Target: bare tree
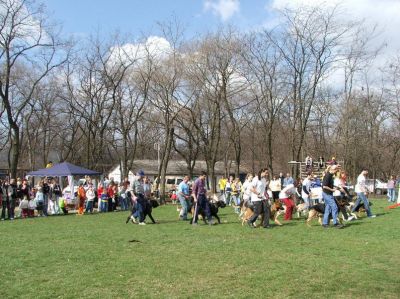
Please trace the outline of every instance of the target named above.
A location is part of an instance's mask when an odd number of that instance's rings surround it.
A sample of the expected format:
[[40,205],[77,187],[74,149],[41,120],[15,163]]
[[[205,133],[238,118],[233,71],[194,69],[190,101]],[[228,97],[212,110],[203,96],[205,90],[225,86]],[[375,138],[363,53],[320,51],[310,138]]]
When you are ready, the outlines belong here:
[[35,90],[39,83],[45,79],[51,71],[63,64],[66,60],[66,55],[63,55],[60,51],[64,45],[57,36],[56,27],[47,21],[47,17],[42,6],[37,4],[33,1],[23,0],[19,1],[3,0],[0,3],[0,9],[1,13],[0,18],[0,62],[2,66],[0,76],[0,95],[2,107],[6,111],[10,134],[10,147],[9,164],[11,171],[11,177],[16,177],[20,151],[20,127],[25,108],[32,100]]

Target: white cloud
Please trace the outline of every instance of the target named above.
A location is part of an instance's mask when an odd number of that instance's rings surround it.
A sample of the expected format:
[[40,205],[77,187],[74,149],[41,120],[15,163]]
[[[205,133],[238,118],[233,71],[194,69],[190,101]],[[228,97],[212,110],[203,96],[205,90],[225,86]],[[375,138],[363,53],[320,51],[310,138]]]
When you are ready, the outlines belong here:
[[240,4],[239,0],[208,0],[204,1],[204,11],[210,11],[215,15],[216,15],[222,19],[222,21],[226,21],[236,14],[239,13],[240,9]]
[[394,0],[331,0],[327,1],[321,0],[272,0],[266,5],[267,10],[304,7],[304,6],[313,7],[332,7],[338,4],[341,9],[341,17],[348,20],[364,20],[366,27],[371,29],[376,25],[378,25],[377,31],[379,35],[373,42],[372,46],[378,47],[380,45],[385,44],[382,54],[387,57],[393,55],[400,50],[400,39],[398,33],[398,28],[400,28],[400,20],[399,16],[400,10],[400,0]]
[[121,46],[116,46],[111,48],[110,51],[114,57],[110,60],[113,61],[125,60],[127,61],[138,60],[139,62],[144,60],[149,55],[157,59],[161,59],[165,57],[169,54],[171,50],[171,46],[169,42],[165,38],[157,36],[149,36],[144,42],[140,43],[127,43]]

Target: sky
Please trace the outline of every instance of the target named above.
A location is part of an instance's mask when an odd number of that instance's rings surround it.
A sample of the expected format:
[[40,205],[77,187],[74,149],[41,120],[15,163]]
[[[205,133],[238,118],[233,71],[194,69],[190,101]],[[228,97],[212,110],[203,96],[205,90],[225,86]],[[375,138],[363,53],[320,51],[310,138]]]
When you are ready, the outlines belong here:
[[61,22],[65,33],[80,36],[88,35],[98,31],[107,33],[119,30],[124,33],[131,33],[136,36],[145,33],[156,34],[158,29],[157,22],[165,22],[171,20],[174,16],[184,25],[187,36],[194,36],[200,33],[212,30],[223,24],[234,24],[242,29],[250,29],[260,25],[268,16],[268,12],[265,8],[266,0],[249,0],[245,1],[233,0],[110,0],[44,0],[47,9],[57,21]]
[[190,38],[202,33],[215,30],[221,25],[232,24],[241,31],[248,31],[265,27],[276,23],[277,18],[276,9],[281,9],[287,7],[295,8],[307,5],[312,6],[325,6],[341,4],[344,18],[352,19],[364,19],[367,26],[373,27],[377,23],[380,36],[374,41],[376,46],[385,44],[383,57],[387,57],[400,51],[400,35],[397,31],[400,27],[400,0],[263,0],[38,0],[43,2],[54,19],[62,24],[64,34],[72,34],[78,37],[83,37],[98,33],[105,35],[112,33],[118,30],[122,33],[131,34],[135,39],[143,36],[160,35],[159,27],[156,22],[165,22],[170,20],[175,16],[184,27],[186,36]]

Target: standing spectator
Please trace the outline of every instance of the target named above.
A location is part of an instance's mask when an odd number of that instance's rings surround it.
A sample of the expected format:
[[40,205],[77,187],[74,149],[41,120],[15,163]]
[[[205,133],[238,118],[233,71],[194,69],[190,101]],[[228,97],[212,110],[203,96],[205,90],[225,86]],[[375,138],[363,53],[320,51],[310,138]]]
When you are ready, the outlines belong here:
[[88,186],[88,188],[86,192],[87,203],[86,204],[86,208],[85,212],[88,213],[88,212],[93,213],[93,206],[94,200],[96,196],[94,188],[92,183],[89,183]]
[[108,196],[107,201],[108,199],[107,210],[108,212],[112,212],[113,210],[113,201],[115,193],[114,194],[115,189],[114,188],[114,184],[113,180],[111,180],[107,188],[107,194]]
[[304,202],[307,209],[309,209],[310,205],[310,198],[311,186],[313,178],[312,173],[308,173],[306,178],[303,180],[302,185],[301,196]]
[[368,193],[368,189],[366,185],[366,178],[368,174],[368,170],[365,168],[363,168],[361,173],[358,177],[357,179],[357,183],[355,187],[355,191],[357,195],[357,199],[351,212],[355,212],[355,210],[360,203],[362,201],[363,201],[365,209],[369,218],[374,218],[377,216],[372,214],[367,197]]
[[119,193],[118,191],[119,197],[119,201],[120,207],[122,211],[126,211],[128,209],[127,202],[127,191],[125,186],[129,186],[127,184],[121,183],[119,187]]
[[224,196],[225,187],[227,182],[227,180],[224,175],[219,179],[219,180],[218,184],[220,192],[220,195],[221,197]]
[[294,186],[294,180],[291,176],[290,173],[287,173],[285,179],[284,177],[283,186],[282,184],[283,188],[287,186],[293,184]]
[[254,228],[254,223],[257,219],[260,214],[264,212],[264,220],[262,224],[264,228],[269,228],[269,212],[270,208],[268,202],[267,194],[266,190],[267,186],[267,182],[266,178],[268,172],[266,168],[259,170],[258,175],[254,177],[251,186],[251,201],[254,206],[254,213],[252,217],[246,223],[252,228]]
[[284,182],[285,178],[282,172],[280,172],[279,177],[281,185],[281,189],[284,188]]
[[312,172],[313,165],[313,161],[311,156],[307,156],[305,160],[306,170],[307,174],[309,172]]
[[279,199],[279,194],[282,188],[281,187],[281,182],[280,178],[278,178],[275,174],[269,184],[269,189],[271,190],[273,198],[274,201]]
[[83,186],[83,182],[82,184],[81,182],[78,188],[78,211],[77,215],[83,215],[84,213],[84,209],[86,198],[86,192]]
[[187,219],[188,221],[187,216],[189,209],[189,202],[190,194],[188,182],[189,180],[189,176],[185,176],[183,180],[178,186],[178,198],[182,207],[182,211],[180,217],[180,219],[186,221]]
[[239,179],[240,178],[236,178],[233,183],[232,186],[232,197],[236,213],[239,214],[240,210],[240,195],[242,187],[242,185]]
[[55,179],[53,179],[50,188],[51,198],[53,202],[54,206],[54,214],[58,214],[60,213],[59,200],[59,199],[62,194],[61,188],[57,180]]
[[50,168],[53,167],[53,162],[51,161],[49,161],[46,166],[46,168]]
[[2,187],[2,204],[1,221],[2,221],[6,220],[5,215],[7,209],[7,215],[10,220],[14,218],[14,216],[11,209],[12,197],[11,198],[12,192],[12,187],[11,187],[9,182],[7,181],[5,181],[3,186]]
[[28,196],[26,195],[24,195],[22,200],[21,201],[19,205],[20,213],[20,217],[23,218],[27,218],[28,216],[29,205]]
[[323,179],[322,187],[323,191],[322,195],[325,203],[325,210],[323,220],[323,227],[325,228],[329,227],[329,218],[332,214],[333,223],[336,228],[343,228],[343,226],[337,222],[338,214],[338,208],[333,196],[333,192],[337,189],[334,186],[334,175],[337,171],[337,165],[331,165],[328,169]]
[[44,203],[43,205],[44,200],[43,187],[43,181],[40,181],[38,186],[35,198],[35,205],[37,210],[38,216],[39,217],[44,215],[43,213],[43,209]]
[[232,187],[234,179],[233,176],[230,176],[228,181],[226,182],[225,187],[224,193],[225,195],[225,201],[226,205],[230,205],[231,203]]
[[391,175],[390,178],[387,183],[387,188],[388,192],[387,194],[388,198],[388,202],[394,202],[396,201],[395,196],[395,189],[396,181],[393,175]]
[[46,178],[45,177],[42,184],[43,200],[43,208],[42,213],[43,211],[43,216],[46,217],[48,216],[48,204],[50,189],[50,187],[48,183],[48,179]]
[[143,180],[143,183],[144,195],[147,200],[151,199],[152,185],[149,178],[146,175]]
[[195,209],[193,217],[193,225],[197,225],[198,223],[198,215],[200,208],[203,210],[207,218],[209,225],[210,225],[214,224],[211,218],[211,214],[209,205],[206,194],[207,193],[206,186],[206,180],[207,174],[203,171],[200,176],[196,180],[193,187],[192,194],[194,201],[195,205]]
[[324,169],[325,165],[324,158],[321,156],[320,155],[318,162],[318,170],[321,171],[319,170]]

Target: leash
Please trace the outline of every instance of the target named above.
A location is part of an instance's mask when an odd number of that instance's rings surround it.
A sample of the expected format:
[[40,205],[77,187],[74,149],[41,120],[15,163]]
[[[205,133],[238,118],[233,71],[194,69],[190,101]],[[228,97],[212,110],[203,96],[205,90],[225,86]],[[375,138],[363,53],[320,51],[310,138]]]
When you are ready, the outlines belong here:
[[[196,214],[198,218],[197,211],[198,199],[197,197],[197,201],[195,203],[194,213],[193,217],[192,226],[193,226],[197,225],[194,223],[197,223],[196,220],[195,216],[196,218]],[[197,220],[198,222],[198,219]]]

